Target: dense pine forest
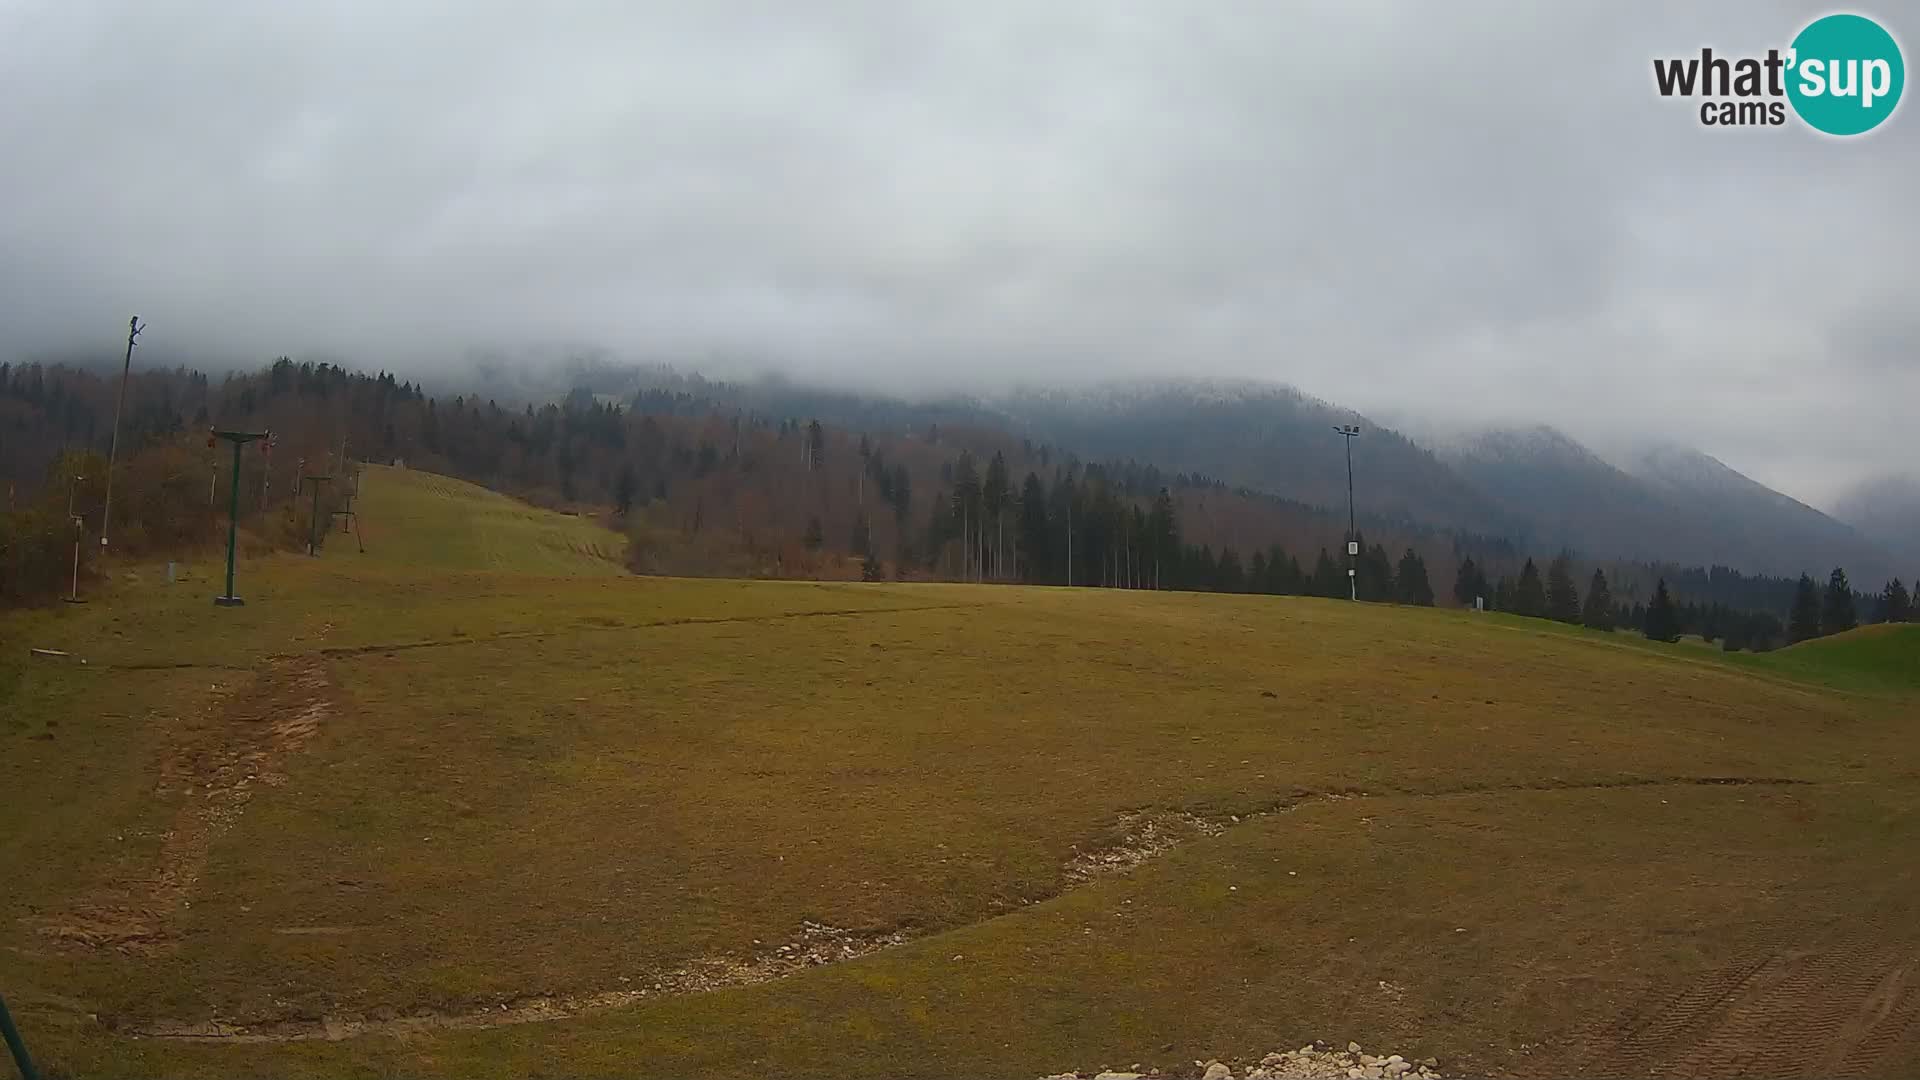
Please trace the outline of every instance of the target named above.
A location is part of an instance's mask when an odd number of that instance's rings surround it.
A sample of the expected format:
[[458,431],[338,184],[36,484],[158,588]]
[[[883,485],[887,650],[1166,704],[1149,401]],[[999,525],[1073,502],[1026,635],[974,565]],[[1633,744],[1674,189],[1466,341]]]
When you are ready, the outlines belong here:
[[[551,507],[602,516],[631,536],[633,568],[642,572],[763,576],[924,578],[1347,597],[1346,514],[1135,461],[1097,462],[984,425],[905,424],[889,413],[871,431],[829,426],[814,418],[717,407],[697,390],[643,389],[620,401],[578,388],[559,401],[511,406],[469,395],[431,396],[410,380],[281,358],[259,372],[214,378],[185,368],[133,373],[121,412],[109,554],[132,556],[206,543],[233,496],[228,445],[209,446],[210,427],[273,432],[243,453],[237,502],[254,544],[297,546],[314,504],[292,497],[302,476],[326,475],[363,459],[445,472]],[[1911,604],[1901,581],[1870,595],[1856,593],[1840,571],[1824,586],[1726,569],[1580,560],[1574,552],[1529,554],[1510,540],[1361,515],[1351,590],[1361,601],[1475,606],[1602,628],[1628,626],[1665,639],[1693,633],[1731,648],[1766,648],[1867,620],[1909,617]],[[0,466],[8,495],[0,535],[0,600],[16,604],[58,593],[80,536],[84,575],[96,560],[118,379],[64,366],[0,365]]]

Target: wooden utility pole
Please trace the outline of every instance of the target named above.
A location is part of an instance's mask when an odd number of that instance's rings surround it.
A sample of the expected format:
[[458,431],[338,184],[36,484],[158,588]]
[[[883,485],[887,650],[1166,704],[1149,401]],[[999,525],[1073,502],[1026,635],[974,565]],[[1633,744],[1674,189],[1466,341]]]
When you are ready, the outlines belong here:
[[107,470],[105,496],[103,504],[100,544],[103,550],[107,547],[114,465],[117,455],[117,443],[132,353],[137,336],[143,329],[136,315],[130,318],[126,352],[123,364],[123,374],[116,400],[114,424],[110,444],[109,460]]
[[269,501],[271,472],[271,450],[275,440],[270,432],[262,448],[263,460],[263,481],[260,508],[264,513]]

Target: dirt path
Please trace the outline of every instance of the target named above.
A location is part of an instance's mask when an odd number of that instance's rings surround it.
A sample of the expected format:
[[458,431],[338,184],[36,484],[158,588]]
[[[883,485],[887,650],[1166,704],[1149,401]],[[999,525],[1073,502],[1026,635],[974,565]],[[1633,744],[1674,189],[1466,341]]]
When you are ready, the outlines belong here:
[[331,711],[327,673],[318,658],[305,657],[272,662],[239,688],[227,688],[213,702],[206,722],[183,730],[161,766],[154,793],[158,799],[179,801],[154,864],[142,877],[105,882],[64,912],[49,917],[38,929],[61,944],[139,953],[170,947],[174,942],[169,924],[177,912],[190,905],[213,845],[239,820],[257,785],[275,786],[286,781],[282,764],[326,721]]
[[[366,1035],[483,1028],[548,1021],[626,1007],[651,999],[764,983],[822,965],[840,963],[928,936],[903,929],[859,931],[808,923],[789,941],[767,945],[751,954],[698,957],[681,966],[652,973],[615,987],[564,995],[531,995],[460,1011],[382,1008],[363,1013],[297,1021],[220,1019],[197,1023],[155,1019],[128,1028],[126,1033],[141,1037],[244,1043],[336,1040]],[[1297,791],[1247,813],[1206,816],[1183,810],[1132,810],[1121,813],[1100,838],[1074,848],[1061,866],[1061,885],[1055,896],[1110,875],[1124,873],[1193,841],[1218,836],[1228,829],[1315,803],[1372,798],[1440,798],[1475,796],[1506,791],[1648,789],[1683,786],[1777,786],[1806,784],[1790,778],[1711,777],[1632,778],[1590,783],[1527,784],[1495,787],[1478,785],[1429,792]]]

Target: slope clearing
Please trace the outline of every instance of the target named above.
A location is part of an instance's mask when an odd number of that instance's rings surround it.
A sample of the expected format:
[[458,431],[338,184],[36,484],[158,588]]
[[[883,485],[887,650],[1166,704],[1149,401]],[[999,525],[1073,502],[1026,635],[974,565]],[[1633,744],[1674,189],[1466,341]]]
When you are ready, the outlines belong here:
[[[208,582],[129,581],[87,607],[0,617],[1,854],[14,921],[0,928],[0,985],[39,1055],[74,1075],[1026,1076],[1105,1064],[1176,1064],[1327,1037],[1383,1044],[1471,1071],[1732,1073],[1747,1039],[1776,1074],[1882,1070],[1920,1049],[1912,966],[1920,956],[1920,753],[1914,691],[1859,671],[1900,670],[1905,637],[1870,632],[1780,654],[1766,669],[1513,620],[1305,599],[997,587],[697,581],[606,576],[612,535],[423,474],[381,469],[365,486],[368,555],[336,541],[320,559],[277,557],[242,565],[243,609],[213,609]],[[27,658],[28,643],[66,649],[89,664]]]
[[[378,560],[441,571],[489,570],[548,575],[607,576],[620,573],[626,539],[588,520],[538,509],[482,487],[444,476],[369,465],[363,469],[359,506],[370,556]],[[335,544],[339,552],[349,547],[344,537]]]

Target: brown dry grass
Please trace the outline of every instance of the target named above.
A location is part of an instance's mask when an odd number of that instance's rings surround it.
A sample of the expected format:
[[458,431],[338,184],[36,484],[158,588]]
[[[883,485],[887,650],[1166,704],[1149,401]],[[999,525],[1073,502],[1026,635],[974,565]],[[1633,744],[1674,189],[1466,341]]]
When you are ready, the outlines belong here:
[[[24,918],[0,932],[0,982],[41,1055],[73,1073],[201,1074],[1006,1075],[1261,1051],[1318,1037],[1378,1041],[1490,1070],[1527,1071],[1531,1047],[1600,1054],[1606,1018],[1748,949],[1817,939],[1822,927],[1873,919],[1896,952],[1917,923],[1911,852],[1920,835],[1920,755],[1910,695],[1836,688],[1514,621],[1311,600],[977,587],[561,578],[506,570],[449,572],[386,551],[267,562],[243,570],[257,600],[230,613],[154,585],[127,586],[113,603],[6,624],[92,657],[88,669],[6,662],[9,890]],[[147,921],[140,955],[45,930],[116,895]],[[203,1044],[134,1034],[242,1032],[304,1041]]]

